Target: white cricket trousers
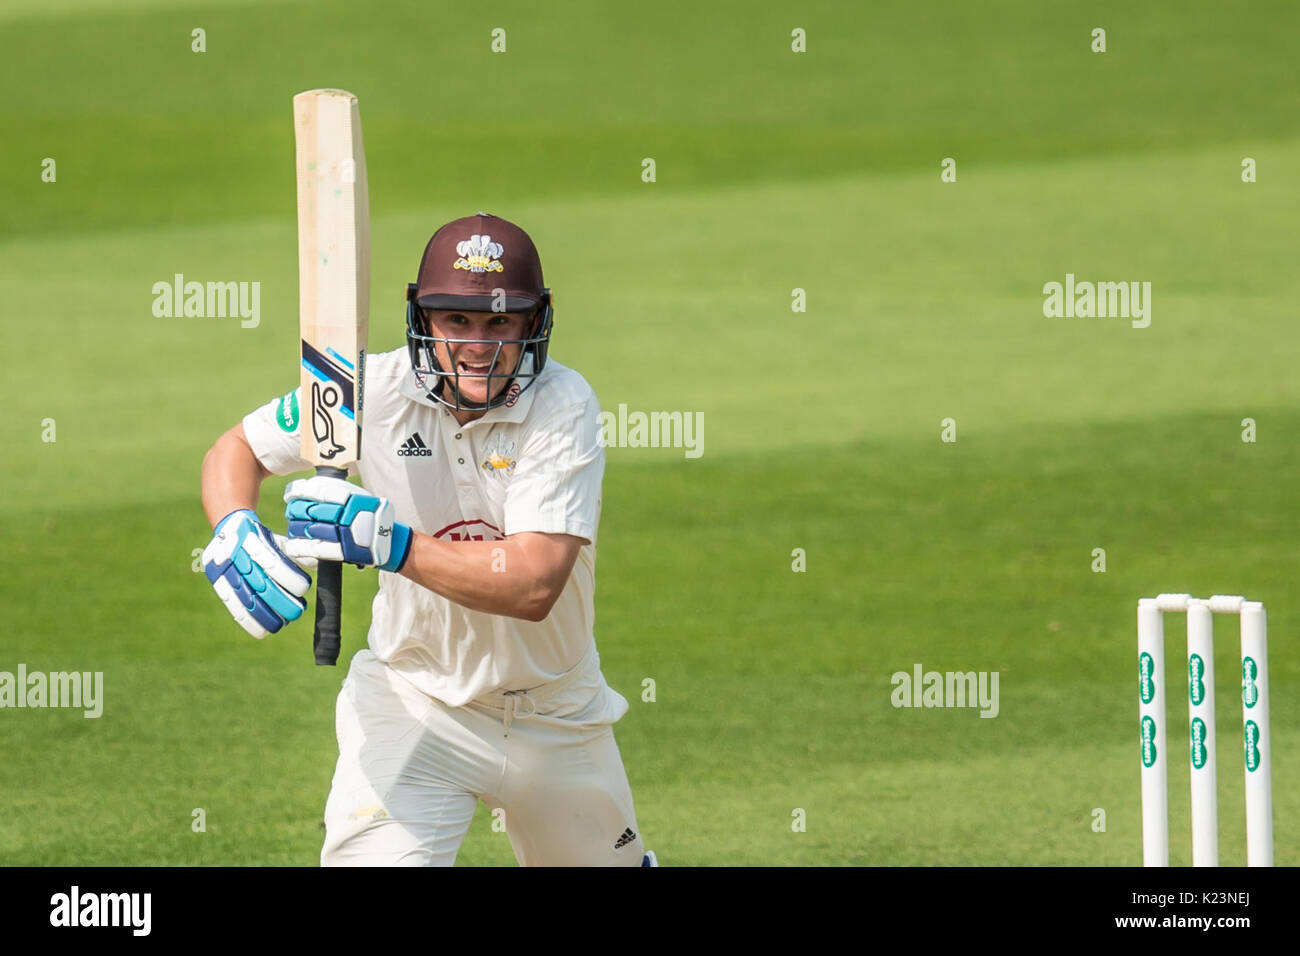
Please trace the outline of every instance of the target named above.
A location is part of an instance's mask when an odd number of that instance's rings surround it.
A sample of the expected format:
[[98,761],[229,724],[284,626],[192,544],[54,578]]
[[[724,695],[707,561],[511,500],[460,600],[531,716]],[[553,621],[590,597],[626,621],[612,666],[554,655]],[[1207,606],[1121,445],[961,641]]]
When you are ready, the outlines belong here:
[[[326,835],[320,859],[323,866],[452,866],[480,799],[502,821],[518,862],[526,866],[640,866],[644,852],[634,813],[631,792],[610,724],[582,722],[584,701],[575,699],[575,692],[591,696],[590,686],[566,693],[565,680],[528,692],[497,695],[454,708],[423,693],[366,648],[355,655],[337,701],[336,722],[339,757],[325,811]],[[599,702],[588,711],[609,713]]]

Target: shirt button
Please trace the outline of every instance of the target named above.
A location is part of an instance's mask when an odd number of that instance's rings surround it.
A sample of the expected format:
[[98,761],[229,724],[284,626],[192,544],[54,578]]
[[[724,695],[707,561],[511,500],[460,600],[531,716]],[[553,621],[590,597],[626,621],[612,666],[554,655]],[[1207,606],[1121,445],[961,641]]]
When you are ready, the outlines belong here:
[[461,433],[457,433],[454,437],[458,440],[462,438],[462,434]]
[[463,458],[459,458],[458,461],[458,463],[463,465],[464,464],[464,460]]

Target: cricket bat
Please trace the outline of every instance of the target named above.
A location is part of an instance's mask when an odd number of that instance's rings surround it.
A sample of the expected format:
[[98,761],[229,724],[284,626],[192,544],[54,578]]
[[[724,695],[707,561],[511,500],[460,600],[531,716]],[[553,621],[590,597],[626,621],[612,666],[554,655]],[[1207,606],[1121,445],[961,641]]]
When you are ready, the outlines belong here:
[[[364,397],[364,366],[368,327],[369,289],[369,224],[366,170],[357,97],[345,91],[321,88],[294,96],[299,246],[301,368],[300,373],[302,415],[300,454],[319,474],[346,479],[348,467],[359,459]],[[321,561],[317,569],[314,653],[317,665],[336,665],[340,649],[341,563]]]

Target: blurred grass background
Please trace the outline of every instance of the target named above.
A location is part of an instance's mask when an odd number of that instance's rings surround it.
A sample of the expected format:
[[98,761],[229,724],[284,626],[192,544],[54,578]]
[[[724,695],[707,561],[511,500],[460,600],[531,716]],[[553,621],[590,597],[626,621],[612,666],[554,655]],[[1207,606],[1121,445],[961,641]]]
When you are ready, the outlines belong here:
[[[313,864],[333,761],[333,698],[344,672],[313,668],[306,625],[256,643],[230,622],[191,563],[209,536],[197,499],[198,466],[209,443],[250,408],[290,388],[297,322],[291,95],[318,86],[346,87],[361,97],[373,215],[372,351],[402,345],[402,290],[437,225],[481,208],[520,222],[536,240],[558,302],[554,356],[591,380],[605,406],[704,412],[704,457],[669,449],[609,449],[599,554],[598,639],[608,680],[633,703],[617,730],[647,843],[666,864],[1138,864],[1140,857],[1134,650],[1136,598],[1165,590],[1246,594],[1269,605],[1277,862],[1297,863],[1297,608],[1297,271],[1296,7],[1285,3],[1123,3],[829,4],[496,5],[490,10],[408,3],[330,3],[23,3],[0,9],[0,54],[9,70],[0,155],[0,298],[8,458],[0,506],[0,670],[103,670],[105,716],[54,710],[0,710],[0,862],[11,864]],[[1219,619],[1220,823],[1225,864],[1245,859],[1234,637]],[[1080,279],[1153,282],[1152,324],[1043,317],[1041,286],[1070,272]],[[890,707],[890,674],[925,669],[1000,672],[1000,715]],[[261,322],[153,317],[151,287],[179,272],[188,279],[261,282]],[[1170,618],[1172,860],[1190,860],[1179,683],[1182,625]],[[372,578],[347,574],[345,651],[363,647]],[[511,850],[480,814],[460,863],[511,864]],[[267,483],[261,513],[275,525],[282,480]],[[957,183],[939,182],[942,158],[957,159]],[[1242,158],[1258,161],[1259,182],[1241,183]],[[507,53],[489,52],[493,28],[506,29]],[[807,290],[808,312],[790,312],[792,289]],[[1096,26],[1107,29],[1107,53],[1089,52]],[[807,53],[790,52],[793,28],[807,30]],[[207,833],[190,832],[193,808],[207,810]],[[939,441],[943,418],[957,421],[957,443]],[[807,550],[807,572],[791,573],[792,549]],[[43,158],[57,161],[57,183],[41,182]],[[657,182],[640,181],[643,158],[656,159]],[[807,811],[807,833],[791,832],[793,809]],[[1241,442],[1243,418],[1257,422],[1258,441]],[[1090,571],[1096,547],[1107,549],[1107,572]],[[194,28],[206,30],[206,53],[190,52]]]

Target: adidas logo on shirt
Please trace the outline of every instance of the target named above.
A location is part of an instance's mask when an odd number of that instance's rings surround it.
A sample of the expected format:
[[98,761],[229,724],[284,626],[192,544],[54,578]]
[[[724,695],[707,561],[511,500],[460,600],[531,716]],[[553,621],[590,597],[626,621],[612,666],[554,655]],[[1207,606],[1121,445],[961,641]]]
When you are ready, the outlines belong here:
[[636,836],[635,832],[631,828],[627,828],[619,838],[614,847],[615,850],[619,849],[635,840]]
[[431,451],[426,445],[417,431],[410,436],[397,450],[397,456],[407,456],[428,457],[432,455]]

